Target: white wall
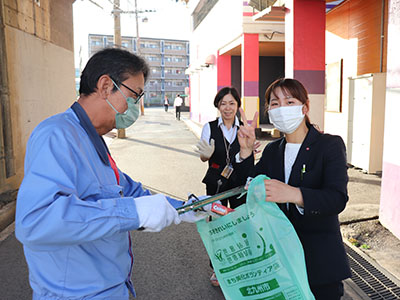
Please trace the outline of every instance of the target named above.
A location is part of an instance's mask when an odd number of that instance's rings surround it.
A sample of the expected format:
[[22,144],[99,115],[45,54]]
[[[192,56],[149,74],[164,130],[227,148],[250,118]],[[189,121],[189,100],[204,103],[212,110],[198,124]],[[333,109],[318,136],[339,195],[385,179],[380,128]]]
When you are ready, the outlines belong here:
[[[216,65],[198,70],[205,61],[206,57],[210,55],[218,56],[218,50],[240,37],[243,30],[242,25],[243,1],[235,0],[220,0],[192,33],[190,40],[190,63],[191,69],[195,71],[191,76],[191,110],[193,120],[203,124],[213,119],[217,116],[217,110],[213,105],[213,101],[217,91],[217,69]],[[192,10],[196,7],[193,3]]]
[[[342,93],[342,112],[337,112],[325,111],[325,124],[324,128],[325,132],[338,135],[342,137],[346,145],[348,154],[348,162],[371,173],[382,171],[382,148],[384,128],[383,127],[385,100],[385,86],[386,78],[385,73],[366,74],[366,76],[357,76],[358,46],[358,39],[353,39],[347,40],[326,31],[326,65],[337,62],[343,58]],[[331,77],[327,74],[327,81],[337,79]]]
[[339,135],[343,138],[344,141],[347,145],[348,127],[349,101],[349,77],[354,77],[357,73],[357,55],[358,41],[354,39],[347,40],[333,34],[326,30],[326,64],[334,63],[341,60],[343,57],[343,76],[342,105],[342,113],[325,111],[324,120],[324,131],[328,133]]

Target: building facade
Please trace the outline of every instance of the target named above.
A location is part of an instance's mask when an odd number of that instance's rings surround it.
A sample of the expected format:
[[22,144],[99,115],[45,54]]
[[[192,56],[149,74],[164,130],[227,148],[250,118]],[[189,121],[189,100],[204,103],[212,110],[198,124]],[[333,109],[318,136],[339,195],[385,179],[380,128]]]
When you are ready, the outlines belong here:
[[[340,135],[346,143],[348,162],[370,173],[382,174],[382,186],[379,218],[383,225],[400,238],[399,181],[400,175],[399,143],[397,137],[400,120],[397,115],[399,106],[400,61],[398,57],[400,46],[398,40],[399,32],[400,0],[330,0],[320,1],[306,0],[244,1],[218,0],[208,1],[194,0],[189,2],[193,19],[193,31],[191,40],[190,89],[191,119],[204,124],[218,114],[212,106],[213,95],[223,86],[232,85],[241,91],[242,105],[249,120],[257,110],[260,114],[258,126],[263,124],[262,116],[264,112],[263,97],[266,88],[272,80],[283,76],[300,80],[308,90],[311,107],[309,115],[312,122],[328,133]],[[209,66],[206,62],[210,56],[215,56],[215,62]]]
[[[138,43],[136,37],[122,37],[122,47],[134,53],[139,54],[148,62],[150,69],[150,75],[145,87],[144,106],[159,106],[164,104],[164,96],[166,95],[170,101],[171,106],[176,95],[185,95],[185,88],[189,86],[189,80],[188,75],[185,75],[185,71],[189,64],[189,42],[184,40],[157,39],[155,38],[140,38],[139,42],[140,46],[138,50]],[[112,47],[114,42],[112,35],[107,35],[89,34],[89,57],[98,51],[106,47]]]
[[[260,22],[256,22],[253,18],[254,12],[253,8],[248,5],[247,1],[214,0],[212,1],[190,1],[189,4],[193,22],[192,26],[193,30],[190,42],[191,52],[189,72],[190,76],[190,108],[192,120],[202,124],[216,118],[218,111],[213,104],[213,100],[218,90],[225,86],[234,86],[242,97],[242,105],[249,120],[255,112],[264,110],[264,102],[261,97],[266,88],[275,78],[284,76],[285,37],[284,10],[280,8],[274,8],[270,15]],[[258,123],[259,127],[269,123],[268,117],[260,113]]]

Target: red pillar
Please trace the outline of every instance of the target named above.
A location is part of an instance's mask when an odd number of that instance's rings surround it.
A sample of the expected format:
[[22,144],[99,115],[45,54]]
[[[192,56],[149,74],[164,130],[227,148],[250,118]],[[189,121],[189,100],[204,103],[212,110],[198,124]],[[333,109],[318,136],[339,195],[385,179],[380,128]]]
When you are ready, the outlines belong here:
[[220,55],[218,51],[217,60],[217,88],[218,92],[221,88],[228,86],[231,86],[231,56],[229,55]]
[[242,105],[246,113],[247,119],[251,121],[255,112],[259,110],[259,34],[252,34],[244,33],[243,37],[241,58],[242,60],[242,89]]
[[324,108],[325,80],[325,18],[326,14],[325,9],[326,1],[318,0],[289,0],[284,4],[288,10],[285,20],[285,77],[294,78],[302,82],[310,95],[311,107],[310,117],[312,122],[318,124],[322,130],[323,126]]

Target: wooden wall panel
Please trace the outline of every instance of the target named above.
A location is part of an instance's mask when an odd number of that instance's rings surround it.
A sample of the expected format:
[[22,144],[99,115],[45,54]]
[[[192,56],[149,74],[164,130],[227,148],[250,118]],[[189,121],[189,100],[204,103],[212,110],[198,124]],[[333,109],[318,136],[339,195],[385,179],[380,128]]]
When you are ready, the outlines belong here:
[[[337,7],[328,13],[326,19],[326,29],[331,32],[345,39],[357,39],[358,43],[358,49],[357,64],[357,75],[379,72],[386,72],[386,33],[383,45],[382,54],[381,53],[381,36],[382,4],[384,3],[385,12],[387,11],[387,0],[382,1],[380,0],[348,0]],[[384,32],[387,32],[387,13],[385,13],[384,19]],[[383,64],[381,71],[381,62]]]
[[6,25],[16,28],[25,32],[36,36],[39,38],[50,42],[73,52],[74,43],[73,40],[73,14],[72,5],[75,0],[41,0],[38,5],[32,0],[4,0],[4,12]]
[[73,18],[72,10],[72,6],[73,0],[51,0],[50,5],[50,11],[51,33],[51,42],[68,50],[73,51],[74,44],[73,37],[73,26],[71,26]]

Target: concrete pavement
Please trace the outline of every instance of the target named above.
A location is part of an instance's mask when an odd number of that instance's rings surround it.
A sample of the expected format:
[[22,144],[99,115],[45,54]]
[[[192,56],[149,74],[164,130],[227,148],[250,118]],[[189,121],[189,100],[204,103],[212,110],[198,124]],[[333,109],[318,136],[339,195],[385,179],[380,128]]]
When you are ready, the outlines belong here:
[[[182,113],[181,121],[176,121],[173,109],[166,113],[160,108],[145,108],[145,114],[132,127],[127,129],[127,139],[115,139],[115,132],[108,133],[106,140],[112,155],[119,168],[151,190],[167,194],[179,199],[186,199],[188,192],[203,196],[205,188],[201,181],[207,168],[207,163],[202,163],[193,149],[201,132],[201,126],[189,120],[188,113]],[[184,224],[172,226],[158,233],[133,232],[132,236],[135,261],[132,278],[138,294],[137,300],[163,299],[170,300],[224,299],[220,289],[212,287],[209,282],[210,269],[208,265],[208,258],[194,224]],[[20,244],[16,242],[11,225],[6,233],[0,234],[0,255],[1,259],[0,274],[8,274],[0,282],[7,283],[0,288],[2,299],[29,299],[30,291],[27,282],[27,271]],[[349,173],[350,178],[349,187],[350,201],[345,211],[340,216],[341,222],[352,222],[361,218],[373,218],[378,215],[380,183],[376,176],[366,174],[350,168]],[[369,299],[350,280],[346,285],[346,294],[343,300]],[[395,256],[385,264],[394,263]],[[269,140],[262,140],[263,147]],[[12,262],[13,267],[8,263],[2,262]]]

